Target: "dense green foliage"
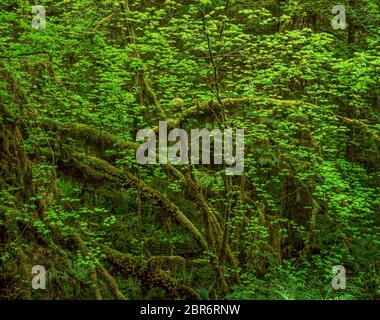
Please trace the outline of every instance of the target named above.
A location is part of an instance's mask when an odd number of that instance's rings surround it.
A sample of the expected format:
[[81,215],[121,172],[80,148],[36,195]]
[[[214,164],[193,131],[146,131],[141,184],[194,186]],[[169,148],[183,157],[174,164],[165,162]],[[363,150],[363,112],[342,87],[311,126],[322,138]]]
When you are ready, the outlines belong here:
[[[378,0],[349,0],[341,2],[346,8],[347,29],[335,30],[331,27],[333,0],[252,1],[220,0],[179,1],[167,0],[78,0],[48,1],[0,0],[0,299],[147,299],[151,298],[256,299],[378,299],[380,295],[380,79],[380,10]],[[227,176],[223,165],[141,165],[136,162],[136,132],[142,128],[156,128],[159,120],[167,120],[173,128],[243,128],[245,132],[245,169],[243,175]],[[46,290],[33,290],[30,285],[33,265],[44,265],[47,272]],[[347,287],[343,291],[331,288],[332,269],[336,264],[346,267]],[[31,7],[36,4],[46,7],[46,28],[33,29]]]

